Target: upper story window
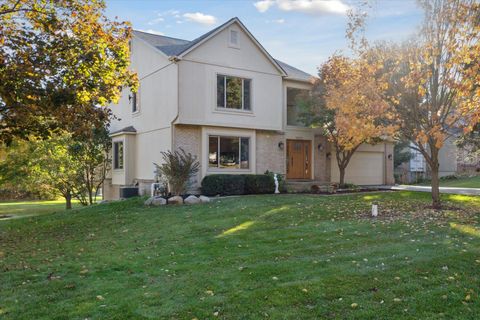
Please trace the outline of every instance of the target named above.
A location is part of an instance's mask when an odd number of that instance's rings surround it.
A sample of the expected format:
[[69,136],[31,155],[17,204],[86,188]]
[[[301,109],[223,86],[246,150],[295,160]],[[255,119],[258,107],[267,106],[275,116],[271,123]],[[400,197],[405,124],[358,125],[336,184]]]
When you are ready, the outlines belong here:
[[230,30],[230,45],[234,47],[238,47],[239,46],[238,39],[238,31],[234,30]]
[[139,92],[141,91],[137,90],[139,91],[135,92],[132,91],[129,97],[129,101],[130,99],[132,113],[135,113],[139,111],[140,109]]
[[124,154],[123,149],[124,151],[123,145],[123,141],[117,141],[113,143],[113,165],[114,169],[123,169],[124,165]]
[[242,78],[223,75],[217,75],[217,108],[224,108],[242,110],[251,111],[251,80]]
[[309,90],[303,89],[293,88],[287,87],[287,125],[304,127],[306,125],[300,121],[299,117],[300,109],[299,102],[301,101],[302,97],[308,94]]

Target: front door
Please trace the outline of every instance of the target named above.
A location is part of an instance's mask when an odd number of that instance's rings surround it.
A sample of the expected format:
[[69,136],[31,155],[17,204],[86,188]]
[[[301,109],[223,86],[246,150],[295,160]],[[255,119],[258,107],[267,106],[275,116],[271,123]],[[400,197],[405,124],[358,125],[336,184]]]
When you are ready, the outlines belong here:
[[311,179],[311,141],[297,140],[287,140],[287,179]]

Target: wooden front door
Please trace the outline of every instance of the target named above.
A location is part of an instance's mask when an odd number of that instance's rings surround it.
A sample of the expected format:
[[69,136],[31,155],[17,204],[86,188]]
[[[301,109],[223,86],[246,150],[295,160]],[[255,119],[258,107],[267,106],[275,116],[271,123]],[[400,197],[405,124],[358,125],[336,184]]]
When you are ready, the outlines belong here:
[[311,141],[297,140],[287,140],[287,179],[311,179]]

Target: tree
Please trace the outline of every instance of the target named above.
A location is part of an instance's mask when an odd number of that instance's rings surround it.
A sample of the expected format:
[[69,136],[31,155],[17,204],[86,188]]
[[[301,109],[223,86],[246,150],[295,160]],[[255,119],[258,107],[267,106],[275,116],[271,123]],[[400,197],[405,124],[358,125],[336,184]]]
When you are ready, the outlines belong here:
[[122,87],[128,86],[136,91],[137,79],[135,74],[129,70],[129,41],[131,37],[131,29],[128,23],[108,20],[104,15],[105,3],[101,0],[58,0],[54,1],[34,0],[3,0],[0,6],[0,140],[9,142],[16,137],[26,138],[34,136],[45,138],[60,130],[81,134],[90,130],[92,124],[99,128],[109,121],[110,113],[107,108],[102,107],[118,101]]
[[399,126],[398,139],[410,141],[426,160],[431,171],[432,205],[435,209],[441,207],[439,188],[439,152],[447,138],[460,130],[470,131],[478,120],[479,109],[478,98],[478,76],[471,73],[470,60],[467,59],[468,53],[474,54],[478,59],[478,52],[472,53],[473,48],[478,46],[480,31],[473,21],[479,17],[479,7],[474,0],[440,0],[436,1],[420,1],[425,13],[425,20],[421,31],[417,38],[400,46],[380,45],[372,49],[376,54],[377,59],[383,63],[388,85],[385,95],[395,113],[395,123]]
[[396,168],[406,162],[412,159],[413,155],[410,150],[410,143],[407,141],[400,141],[395,144],[394,149],[394,168]]
[[381,93],[382,85],[378,76],[377,64],[372,64],[363,57],[353,59],[338,55],[334,55],[319,68],[319,78],[314,84],[312,94],[304,99],[300,104],[303,111],[299,114],[303,122],[308,125],[322,128],[325,135],[333,145],[340,174],[340,185],[345,185],[345,171],[353,155],[360,145],[366,143],[375,143],[388,134],[392,134],[395,128],[385,123],[389,113],[388,106],[383,99]]
[[79,178],[81,188],[76,195],[80,202],[85,205],[94,203],[99,189],[105,180],[107,172],[110,170],[111,164],[110,150],[112,145],[108,130],[105,126],[100,128],[93,128],[89,134],[85,134],[81,136],[77,136],[70,142],[69,151],[78,164],[80,177]]
[[190,179],[196,175],[200,168],[200,165],[195,156],[189,153],[187,153],[180,147],[179,150],[162,152],[163,163],[161,165],[155,164],[159,173],[166,178],[168,182],[169,190],[173,195],[180,195],[186,193]]

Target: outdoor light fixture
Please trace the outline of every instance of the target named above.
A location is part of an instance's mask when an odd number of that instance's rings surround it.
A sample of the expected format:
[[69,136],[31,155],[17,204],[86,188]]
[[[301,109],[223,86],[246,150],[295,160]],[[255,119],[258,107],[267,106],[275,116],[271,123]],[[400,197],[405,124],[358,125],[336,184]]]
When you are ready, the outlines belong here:
[[285,149],[284,148],[284,144],[281,140],[278,144],[278,148],[281,150]]
[[327,159],[331,160],[329,159],[331,159],[331,154],[329,151],[326,155]]
[[129,95],[128,98],[129,99],[129,103],[130,103],[133,97],[131,96],[133,95]]
[[317,148],[319,152],[323,150],[323,146],[322,143],[319,143],[317,146]]
[[392,160],[392,154],[388,154],[388,159],[391,160]]

